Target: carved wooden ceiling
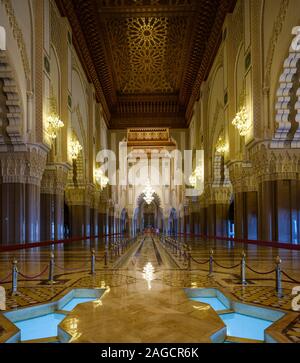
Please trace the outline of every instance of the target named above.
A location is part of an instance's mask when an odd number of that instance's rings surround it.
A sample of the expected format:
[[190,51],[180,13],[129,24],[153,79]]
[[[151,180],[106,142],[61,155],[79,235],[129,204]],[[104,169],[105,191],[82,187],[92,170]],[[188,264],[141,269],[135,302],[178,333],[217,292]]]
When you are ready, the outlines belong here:
[[169,127],[176,128],[187,127],[191,119],[194,103],[199,96],[201,82],[205,79],[221,41],[222,26],[227,13],[233,10],[236,0],[55,0],[62,14],[68,18],[73,32],[73,42],[90,81],[94,83],[98,101],[102,103],[106,120],[109,128],[146,127]]

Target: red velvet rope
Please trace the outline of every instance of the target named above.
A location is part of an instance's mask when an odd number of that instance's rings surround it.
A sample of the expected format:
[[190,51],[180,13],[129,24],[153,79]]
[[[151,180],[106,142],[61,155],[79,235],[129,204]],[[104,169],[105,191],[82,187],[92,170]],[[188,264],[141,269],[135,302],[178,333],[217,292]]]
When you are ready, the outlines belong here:
[[274,241],[254,240],[241,239],[229,237],[213,236],[204,235],[200,234],[200,235],[188,233],[178,233],[178,235],[183,236],[191,237],[200,238],[211,240],[231,241],[239,243],[249,244],[262,246],[273,247],[279,249],[297,250],[300,251],[300,245],[298,245],[287,243],[278,242]]
[[6,245],[0,246],[0,252],[7,252],[26,249],[41,247],[50,246],[48,245],[66,244],[74,242],[90,240],[99,238],[114,237],[122,235],[123,234],[119,233],[117,234],[112,234],[96,236],[82,237],[75,237],[68,239],[58,240],[54,240],[39,242],[26,243],[22,244],[10,245]]
[[4,279],[0,280],[0,284],[5,283],[11,282],[6,280],[11,277],[12,273],[10,272]]

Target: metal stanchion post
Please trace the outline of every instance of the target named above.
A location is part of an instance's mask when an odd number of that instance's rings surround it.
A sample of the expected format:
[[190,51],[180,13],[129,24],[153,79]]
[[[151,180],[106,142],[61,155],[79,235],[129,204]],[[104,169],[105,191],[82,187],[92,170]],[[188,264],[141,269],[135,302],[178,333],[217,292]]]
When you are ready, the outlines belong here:
[[104,266],[107,267],[108,263],[108,252],[107,248],[105,248],[104,257]]
[[49,271],[49,275],[48,284],[53,284],[55,283],[54,278],[54,257],[55,257],[53,252],[50,253]]
[[188,252],[187,252],[188,254],[187,258],[188,256],[188,270],[191,270],[191,247],[188,247]]
[[281,270],[281,264],[282,262],[280,257],[278,256],[277,255],[276,262],[276,290],[278,297],[282,297],[282,287]]
[[95,251],[93,248],[91,251],[91,274],[94,275],[95,273]]
[[246,285],[247,284],[246,277],[246,254],[243,250],[242,256],[241,269],[241,281],[242,285]]
[[18,272],[17,261],[18,260],[14,259],[12,265],[12,296],[17,295],[18,295]]
[[182,260],[183,254],[183,249],[182,244],[180,244],[179,255],[180,262]]
[[213,257],[214,251],[212,250],[210,251],[209,264],[209,275],[207,276],[213,276],[213,259],[214,261]]

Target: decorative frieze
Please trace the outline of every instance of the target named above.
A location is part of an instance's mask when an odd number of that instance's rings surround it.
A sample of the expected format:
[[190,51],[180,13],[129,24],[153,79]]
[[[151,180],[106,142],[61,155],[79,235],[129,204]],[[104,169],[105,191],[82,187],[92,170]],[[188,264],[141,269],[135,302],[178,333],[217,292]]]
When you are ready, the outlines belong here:
[[31,184],[35,185],[40,186],[42,177],[46,164],[46,159],[48,150],[45,146],[34,144],[27,144],[24,151],[0,153],[1,177],[1,183],[22,183]]
[[250,162],[239,161],[235,161],[228,164],[229,173],[231,182],[233,186],[234,193],[244,192],[248,192],[257,191],[258,187],[256,178],[254,174],[254,169]]
[[67,182],[68,172],[70,168],[67,164],[51,164],[46,166],[42,179],[41,186],[41,193],[46,194],[50,194],[63,195]]
[[84,185],[76,186],[68,185],[65,193],[65,197],[66,201],[69,206],[85,206],[93,208],[94,204],[94,197],[95,187],[90,184],[86,184],[88,185]]
[[258,183],[265,181],[278,180],[296,180],[300,178],[300,149],[271,149],[267,143],[259,143],[253,147],[250,151],[250,159],[252,163],[253,167],[253,174],[256,179]]
[[207,184],[205,188],[204,194],[205,198],[205,203],[206,205],[217,204],[230,204],[232,194],[232,190],[231,186],[223,186],[215,187],[211,184]]

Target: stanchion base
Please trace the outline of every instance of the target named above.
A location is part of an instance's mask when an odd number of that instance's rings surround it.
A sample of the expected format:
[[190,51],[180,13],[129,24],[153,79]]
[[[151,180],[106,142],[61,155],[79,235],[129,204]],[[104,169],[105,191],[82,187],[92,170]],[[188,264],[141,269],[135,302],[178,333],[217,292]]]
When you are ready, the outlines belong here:
[[58,283],[57,281],[47,281],[46,284],[49,285],[54,285]]
[[9,295],[12,296],[17,296],[22,295],[18,292],[13,292]]

